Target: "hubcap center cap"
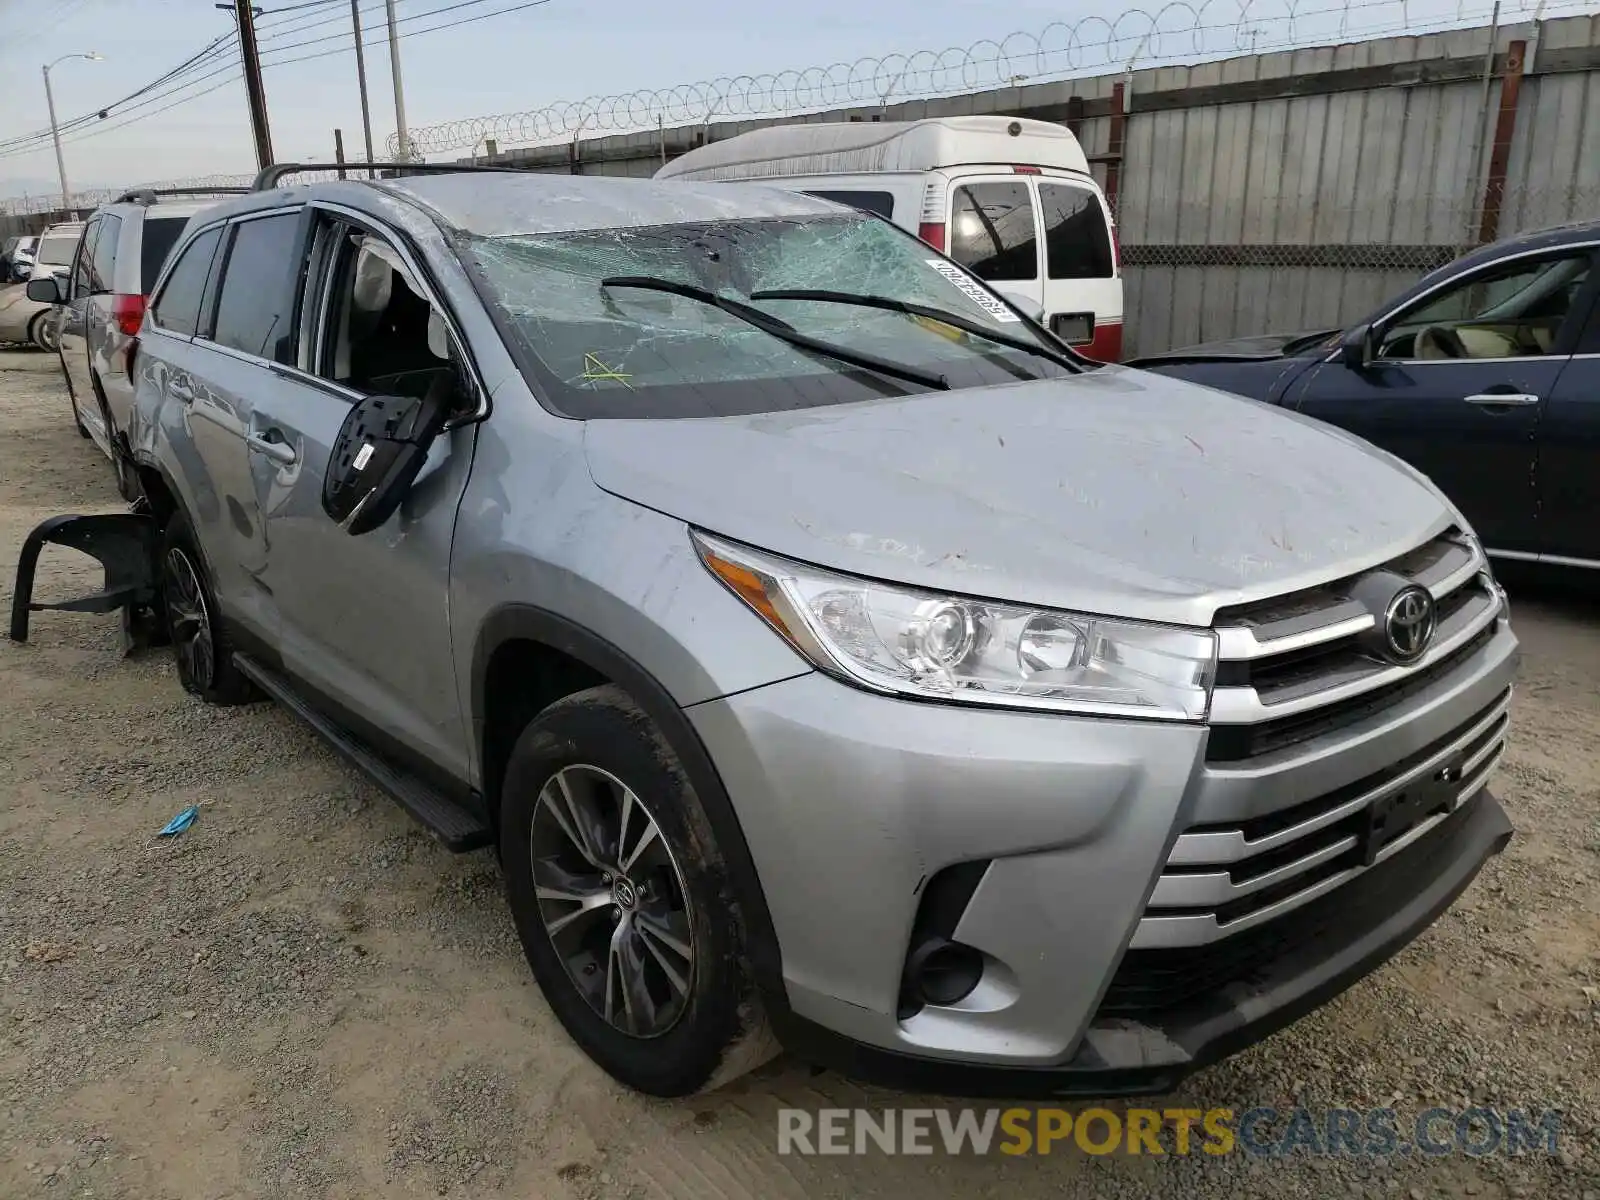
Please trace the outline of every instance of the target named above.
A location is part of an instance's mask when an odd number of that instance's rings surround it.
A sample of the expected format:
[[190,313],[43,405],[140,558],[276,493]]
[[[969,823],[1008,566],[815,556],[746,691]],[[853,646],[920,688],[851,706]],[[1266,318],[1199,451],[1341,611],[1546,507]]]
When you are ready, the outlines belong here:
[[617,906],[625,911],[630,911],[635,908],[638,898],[636,888],[627,878],[618,877],[613,884],[613,898]]

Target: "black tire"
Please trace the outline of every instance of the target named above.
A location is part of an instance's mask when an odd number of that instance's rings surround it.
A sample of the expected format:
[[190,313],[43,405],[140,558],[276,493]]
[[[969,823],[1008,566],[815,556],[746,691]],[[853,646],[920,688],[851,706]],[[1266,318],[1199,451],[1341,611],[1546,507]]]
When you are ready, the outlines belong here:
[[53,312],[46,310],[35,315],[30,321],[27,328],[28,339],[35,346],[48,352],[59,352],[59,340],[56,332],[58,327],[52,324]]
[[169,520],[163,534],[160,568],[160,583],[163,614],[180,682],[185,689],[210,704],[225,705],[243,704],[257,698],[254,687],[232,661],[233,650],[220,618],[205,563],[186,517],[178,510]]
[[[673,1098],[720,1086],[777,1053],[743,953],[743,934],[724,865],[700,801],[675,756],[653,723],[622,689],[609,685],[574,694],[550,706],[526,727],[511,752],[502,789],[500,844],[510,906],[532,971],[560,1022],[584,1051],[616,1080],[647,1094]],[[542,792],[564,780],[575,790],[594,784],[586,802],[590,815],[622,811],[621,834],[613,840],[603,820],[588,825],[597,853],[589,856],[562,824]],[[573,893],[611,896],[596,903],[551,899],[551,872],[564,872]],[[535,878],[535,837],[546,906],[572,903],[573,909],[543,908]],[[629,844],[638,847],[614,878],[599,865],[621,861]],[[619,999],[610,1020],[595,993]],[[634,980],[642,990],[612,989],[613,978]],[[608,776],[632,794],[626,801],[603,780]],[[608,948],[602,963],[598,951],[573,952],[581,945]],[[615,898],[624,883],[637,903]],[[560,914],[581,911],[576,921],[562,925]],[[558,924],[559,950],[546,921]],[[659,831],[652,842],[640,820]],[[671,930],[677,949],[656,930]],[[676,963],[676,985],[666,969]]]

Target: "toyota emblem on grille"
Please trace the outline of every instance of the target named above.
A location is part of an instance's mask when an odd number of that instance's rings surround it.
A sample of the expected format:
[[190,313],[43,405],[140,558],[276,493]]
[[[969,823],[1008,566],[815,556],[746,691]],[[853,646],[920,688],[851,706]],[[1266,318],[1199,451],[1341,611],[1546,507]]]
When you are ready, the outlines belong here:
[[1436,628],[1437,616],[1433,597],[1426,588],[1411,584],[1397,592],[1390,600],[1383,615],[1382,628],[1385,649],[1389,658],[1400,665],[1414,663],[1424,655],[1432,641]]

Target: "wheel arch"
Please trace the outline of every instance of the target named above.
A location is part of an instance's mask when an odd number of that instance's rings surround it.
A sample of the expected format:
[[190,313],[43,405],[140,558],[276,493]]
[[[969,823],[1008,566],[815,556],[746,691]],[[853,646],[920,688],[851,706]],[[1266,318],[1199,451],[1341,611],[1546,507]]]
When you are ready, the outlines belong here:
[[567,694],[607,682],[623,688],[654,722],[676,755],[702,803],[725,862],[744,925],[750,970],[769,1011],[788,1009],[777,938],[758,873],[735,808],[696,729],[668,691],[646,669],[614,644],[559,614],[527,604],[507,604],[490,612],[480,627],[474,643],[471,671],[470,712],[472,736],[480,757],[483,797],[494,820],[508,745],[537,713],[529,703],[508,722],[496,720],[508,698],[496,695],[508,677],[519,680],[523,674],[507,668],[526,665],[529,655],[555,673],[559,686],[535,695],[538,710]]

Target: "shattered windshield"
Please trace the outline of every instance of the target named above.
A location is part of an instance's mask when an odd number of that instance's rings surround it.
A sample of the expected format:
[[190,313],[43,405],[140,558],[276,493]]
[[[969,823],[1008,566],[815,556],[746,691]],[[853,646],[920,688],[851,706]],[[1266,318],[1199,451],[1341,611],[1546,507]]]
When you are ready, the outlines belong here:
[[[675,417],[750,414],[852,402],[925,390],[925,386],[794,344],[727,309],[746,305],[798,335],[848,354],[872,356],[962,389],[1070,374],[1072,368],[926,317],[835,300],[751,298],[767,291],[823,291],[904,302],[939,310],[1013,341],[1047,345],[992,294],[916,239],[875,218],[841,214],[816,217],[730,221],[554,234],[471,237],[465,248],[517,343],[532,385],[561,411],[575,417]],[[619,283],[642,279],[708,290],[728,308],[693,297]]]

